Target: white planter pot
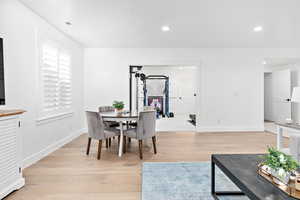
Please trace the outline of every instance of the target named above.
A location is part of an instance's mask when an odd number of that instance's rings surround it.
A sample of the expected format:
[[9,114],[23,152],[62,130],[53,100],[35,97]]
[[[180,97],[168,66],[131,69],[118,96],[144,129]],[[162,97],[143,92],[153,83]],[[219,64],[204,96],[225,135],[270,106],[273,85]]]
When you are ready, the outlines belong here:
[[118,114],[122,114],[123,113],[123,109],[115,109],[115,112]]
[[273,178],[273,180],[276,184],[281,185],[285,185],[283,184],[287,185],[290,179],[290,173],[286,172],[284,172],[284,173],[280,175],[278,171],[278,170],[271,169],[270,171],[271,171],[272,176],[276,177],[277,178]]

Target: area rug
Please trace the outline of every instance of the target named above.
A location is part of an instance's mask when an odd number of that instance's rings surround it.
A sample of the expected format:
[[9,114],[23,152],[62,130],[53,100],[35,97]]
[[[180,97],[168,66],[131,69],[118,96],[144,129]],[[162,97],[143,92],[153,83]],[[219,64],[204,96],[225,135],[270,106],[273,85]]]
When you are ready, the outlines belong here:
[[[166,163],[144,162],[142,170],[142,200],[214,200],[210,193],[211,191],[211,181],[210,177],[211,171],[210,163],[206,162],[184,163]],[[238,191],[238,189],[216,166],[216,190],[223,191]],[[249,200],[249,198],[242,196],[225,196],[219,198],[222,200]]]

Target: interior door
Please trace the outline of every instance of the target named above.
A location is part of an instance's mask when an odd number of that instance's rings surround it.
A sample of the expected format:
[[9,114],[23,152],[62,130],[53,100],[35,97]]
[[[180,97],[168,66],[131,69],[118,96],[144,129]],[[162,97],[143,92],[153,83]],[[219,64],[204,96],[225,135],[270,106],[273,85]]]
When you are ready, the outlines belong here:
[[276,122],[285,122],[287,118],[291,118],[291,100],[290,102],[291,96],[291,73],[289,69],[285,70],[274,71],[272,74],[272,82],[273,88],[272,86],[273,100],[273,109],[274,117],[273,117]]

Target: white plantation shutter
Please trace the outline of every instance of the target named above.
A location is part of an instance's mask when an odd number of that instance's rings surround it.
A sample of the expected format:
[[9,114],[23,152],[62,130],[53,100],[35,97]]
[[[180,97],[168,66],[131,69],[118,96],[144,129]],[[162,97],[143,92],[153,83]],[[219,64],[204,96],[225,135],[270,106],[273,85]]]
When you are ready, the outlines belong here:
[[59,83],[58,76],[58,50],[48,45],[44,45],[42,51],[42,67],[41,71],[42,73],[43,95],[43,111],[48,112],[53,111],[58,109],[59,101],[59,92],[58,87]]
[[72,101],[72,97],[71,78],[71,60],[69,55],[67,54],[60,54],[59,57],[59,82],[60,106],[63,109],[67,109],[71,107]]
[[42,100],[42,113],[57,114],[66,111],[71,108],[72,100],[72,88],[71,84],[72,80],[71,67],[71,58],[69,54],[65,53],[58,48],[53,45],[53,46],[47,44],[42,46],[41,65],[41,69],[42,91],[43,95]]

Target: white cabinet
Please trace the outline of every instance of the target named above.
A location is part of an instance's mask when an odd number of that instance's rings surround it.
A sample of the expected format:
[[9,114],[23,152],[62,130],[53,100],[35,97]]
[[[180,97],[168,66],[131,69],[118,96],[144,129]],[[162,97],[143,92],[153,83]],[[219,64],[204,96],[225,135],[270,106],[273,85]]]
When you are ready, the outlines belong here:
[[16,115],[12,115],[8,116],[0,117],[0,199],[4,198],[7,195],[13,191],[19,189],[26,183],[22,175],[21,164],[21,147],[22,145],[20,129],[20,119],[18,114]]

